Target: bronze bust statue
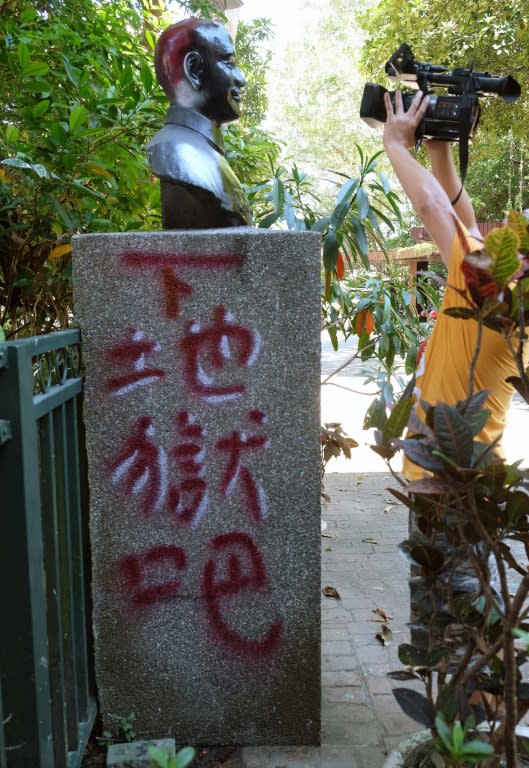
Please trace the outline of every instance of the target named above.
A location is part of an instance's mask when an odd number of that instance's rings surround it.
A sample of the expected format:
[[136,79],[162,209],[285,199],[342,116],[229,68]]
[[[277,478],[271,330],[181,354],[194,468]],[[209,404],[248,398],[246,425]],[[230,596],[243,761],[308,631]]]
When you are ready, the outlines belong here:
[[218,23],[206,19],[191,18],[170,26],[160,35],[155,52],[155,68],[157,77],[170,102],[165,125],[153,138],[147,146],[148,159],[153,173],[160,178],[161,188],[162,223],[165,229],[187,229],[240,226],[252,223],[250,211],[241,185],[225,158],[221,125],[239,118],[241,92],[245,84],[245,77],[235,63],[234,46],[228,31]]

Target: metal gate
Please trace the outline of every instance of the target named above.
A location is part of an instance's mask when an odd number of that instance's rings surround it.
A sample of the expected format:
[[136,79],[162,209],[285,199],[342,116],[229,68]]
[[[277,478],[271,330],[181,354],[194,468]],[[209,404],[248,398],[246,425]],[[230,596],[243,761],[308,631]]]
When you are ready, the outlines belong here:
[[79,764],[96,715],[88,599],[89,563],[87,524],[88,499],[82,413],[82,385],[79,330],[72,330],[0,344],[0,692],[0,768],[76,768]]

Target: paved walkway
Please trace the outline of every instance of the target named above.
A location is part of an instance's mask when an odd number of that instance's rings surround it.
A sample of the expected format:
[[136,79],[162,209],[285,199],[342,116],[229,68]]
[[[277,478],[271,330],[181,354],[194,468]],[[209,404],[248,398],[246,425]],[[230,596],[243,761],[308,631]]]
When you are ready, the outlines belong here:
[[[391,692],[392,683],[385,674],[392,669],[398,669],[397,646],[408,638],[405,625],[408,604],[406,564],[397,552],[397,545],[406,535],[407,513],[385,489],[394,483],[386,472],[361,473],[331,473],[326,476],[325,487],[332,500],[323,515],[327,525],[322,534],[322,587],[331,586],[337,590],[341,599],[322,596],[322,745],[320,749],[305,747],[277,748],[244,748],[228,765],[243,768],[381,768],[386,754],[406,733],[416,730],[414,723],[401,712]],[[386,625],[392,631],[392,641],[384,646],[376,637],[382,630],[381,616],[387,616]]]

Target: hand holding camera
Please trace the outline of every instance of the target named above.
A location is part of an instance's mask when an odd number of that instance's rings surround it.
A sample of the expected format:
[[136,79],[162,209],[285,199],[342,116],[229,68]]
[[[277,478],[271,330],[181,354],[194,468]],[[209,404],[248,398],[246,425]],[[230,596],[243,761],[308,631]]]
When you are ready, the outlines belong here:
[[408,149],[415,145],[417,128],[423,119],[429,104],[429,97],[421,91],[415,94],[408,107],[405,109],[401,92],[397,91],[393,99],[387,90],[384,94],[384,100],[386,111],[386,120],[384,128],[384,145],[387,150],[391,143],[396,143]]

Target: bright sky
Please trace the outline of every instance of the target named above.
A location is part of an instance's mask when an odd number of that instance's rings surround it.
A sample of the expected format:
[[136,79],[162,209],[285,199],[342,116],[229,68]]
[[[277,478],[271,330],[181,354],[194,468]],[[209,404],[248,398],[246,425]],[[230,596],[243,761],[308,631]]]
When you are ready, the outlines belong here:
[[277,41],[283,41],[297,37],[302,32],[303,26],[302,20],[310,14],[310,3],[305,0],[244,0],[244,4],[240,9],[240,20],[249,21],[255,18],[268,18],[272,20]]

